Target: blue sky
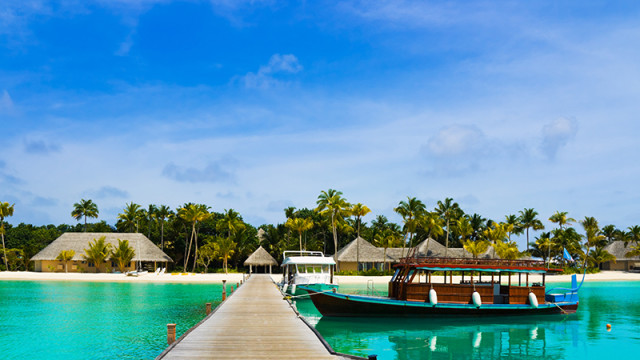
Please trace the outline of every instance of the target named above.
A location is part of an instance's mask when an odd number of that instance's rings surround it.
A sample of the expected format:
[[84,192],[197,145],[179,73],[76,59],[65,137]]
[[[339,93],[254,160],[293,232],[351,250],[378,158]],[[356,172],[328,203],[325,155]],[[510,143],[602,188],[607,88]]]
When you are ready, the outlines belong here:
[[640,223],[638,179],[640,71],[640,5],[636,2],[475,1],[324,1],[302,2],[266,1],[6,1],[0,8],[0,132],[3,146],[0,155],[0,200],[17,204],[11,223],[73,223],[70,213],[74,202],[89,197],[99,205],[100,218],[112,223],[126,203],[180,205],[186,202],[207,203],[216,211],[234,207],[251,224],[284,222],[283,207],[313,207],[320,190],[340,189],[349,201],[366,203],[373,211],[399,221],[392,208],[408,196],[417,196],[432,209],[437,201],[452,196],[466,211],[499,220],[526,207],[536,208],[544,220],[558,209],[579,220],[587,215],[622,228]]

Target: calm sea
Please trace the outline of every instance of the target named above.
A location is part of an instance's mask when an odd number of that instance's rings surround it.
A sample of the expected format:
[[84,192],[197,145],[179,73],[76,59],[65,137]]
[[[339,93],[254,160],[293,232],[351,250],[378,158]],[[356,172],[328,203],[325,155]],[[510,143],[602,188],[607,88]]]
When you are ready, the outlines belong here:
[[[309,300],[297,301],[298,310],[319,330],[336,351],[358,355],[377,354],[379,359],[607,359],[617,356],[634,356],[640,352],[640,283],[636,282],[586,283],[580,293],[581,300],[578,314],[569,316],[550,316],[538,318],[448,319],[341,319],[321,318]],[[218,303],[222,285],[55,282],[2,281],[0,288],[0,357],[10,359],[154,359],[166,346],[166,323],[176,322],[178,336],[205,317],[205,302]],[[343,292],[366,291],[366,284],[340,287]],[[611,332],[606,329],[607,323],[612,325]]]

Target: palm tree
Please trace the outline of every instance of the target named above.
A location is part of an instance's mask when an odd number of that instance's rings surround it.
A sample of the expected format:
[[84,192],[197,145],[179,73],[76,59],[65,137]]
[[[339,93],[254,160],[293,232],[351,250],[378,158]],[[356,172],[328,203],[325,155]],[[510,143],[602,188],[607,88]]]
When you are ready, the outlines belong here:
[[81,199],[80,203],[74,203],[74,209],[71,213],[71,216],[75,218],[78,221],[84,217],[84,232],[88,231],[87,230],[87,217],[96,218],[98,217],[99,211],[97,205],[90,198],[89,200]]
[[610,224],[603,227],[601,230],[602,235],[604,236],[608,244],[612,243],[616,238],[617,234],[619,231],[614,225]]
[[[372,211],[367,206],[360,203],[357,203],[351,207],[350,211],[352,216],[356,216],[357,234],[357,238],[360,238],[360,233],[361,217],[363,217]],[[357,269],[359,269],[359,247],[358,242],[356,248],[356,253]]]
[[4,257],[4,261],[6,270],[9,270],[8,266],[4,234],[5,236],[5,230],[4,221],[5,217],[13,216],[14,211],[14,207],[15,203],[10,205],[8,202],[0,202],[0,235],[2,239],[2,244]]
[[118,244],[117,248],[113,249],[111,254],[111,258],[116,261],[120,272],[124,272],[127,265],[131,263],[131,262],[135,256],[135,251],[129,244],[129,240],[124,240],[118,239]]
[[293,231],[297,231],[299,235],[300,252],[303,250],[302,241],[302,232],[312,229],[314,225],[313,221],[309,218],[289,218],[285,224],[286,227]]
[[225,238],[219,237],[214,246],[219,259],[223,260],[223,266],[226,274],[228,270],[227,263],[229,257],[234,254],[235,250],[237,244],[229,237]]
[[164,250],[164,227],[165,219],[172,217],[174,215],[169,206],[164,205],[160,205],[157,209],[155,213],[157,219],[160,219],[161,225],[161,249]]
[[532,208],[526,208],[523,210],[519,211],[520,215],[518,219],[520,223],[522,228],[526,229],[526,239],[527,237],[526,245],[526,251],[529,251],[529,229],[531,228],[534,230],[543,230],[544,226],[541,221],[537,217],[538,213]]
[[484,240],[480,240],[476,241],[470,240],[464,241],[463,239],[463,247],[467,252],[471,253],[474,259],[477,259],[478,256],[486,251],[490,245],[489,241]]
[[502,224],[492,223],[493,227],[488,227],[483,233],[484,237],[490,241],[493,245],[494,251],[494,256],[498,255],[498,242],[502,242],[507,239],[507,234],[505,228]]
[[129,228],[129,232],[133,232],[134,225],[138,233],[138,223],[139,219],[143,216],[143,210],[140,205],[132,202],[128,204],[127,203],[122,213],[118,214],[118,219],[122,221],[124,226]]
[[[533,245],[533,250],[532,255],[535,256],[542,257],[544,262],[547,263],[547,260],[550,260],[551,249],[552,247],[551,232],[545,232],[538,237]],[[548,262],[547,266],[551,265]]]
[[506,241],[497,240],[495,244],[494,243],[494,248],[499,258],[510,260],[518,259],[521,255],[518,248],[516,243],[513,241]]
[[187,271],[189,258],[192,244],[195,238],[195,250],[193,271],[195,271],[195,267],[197,260],[197,237],[196,224],[207,219],[210,215],[208,211],[209,207],[205,205],[198,205],[190,203],[183,207],[178,210],[178,216],[186,222],[192,224],[192,230],[188,248],[187,252],[185,253],[184,270]]
[[420,218],[420,226],[426,231],[427,235],[427,245],[425,251],[425,255],[428,255],[429,246],[431,240],[434,236],[437,237],[442,235],[444,231],[442,227],[442,220],[436,213],[430,212],[425,212]]
[[98,239],[93,238],[93,242],[89,242],[89,249],[84,249],[85,253],[84,258],[88,261],[93,262],[96,268],[96,272],[100,272],[100,265],[110,256],[111,252],[111,244],[105,242],[106,237],[104,235]]
[[321,193],[316,201],[317,207],[315,211],[320,212],[325,215],[330,215],[334,244],[334,260],[337,264],[338,243],[337,232],[337,222],[342,221],[349,213],[350,204],[342,196],[342,192],[332,189],[325,191],[321,191]]
[[636,225],[634,226],[628,227],[628,232],[627,232],[625,237],[626,243],[633,241],[636,245],[640,245],[640,226]]
[[231,237],[237,233],[245,229],[246,227],[245,223],[242,220],[239,213],[232,209],[228,209],[230,210],[226,210],[223,218],[218,224],[218,229],[221,230],[226,231],[229,237]]
[[556,211],[549,219],[550,222],[556,223],[559,225],[560,229],[563,229],[563,225],[571,225],[571,223],[576,221],[575,219],[568,217],[567,218],[568,212],[564,212]]
[[146,215],[147,225],[147,232],[148,230],[147,238],[151,239],[150,232],[151,234],[151,225],[153,221],[154,218],[156,218],[156,213],[158,209],[154,204],[150,204],[144,214]]
[[600,268],[600,265],[604,262],[611,261],[616,262],[616,257],[604,249],[604,247],[596,247],[595,249],[590,251],[588,259],[591,264]]
[[505,224],[508,224],[507,229],[506,227],[507,230],[509,241],[511,240],[510,236],[512,232],[513,233],[517,235],[523,232],[523,228],[521,223],[519,217],[513,214],[509,214],[511,215],[505,215]]
[[452,218],[459,216],[462,212],[457,202],[453,202],[453,198],[446,198],[444,202],[438,200],[436,211],[446,222],[446,229],[447,227],[446,236],[446,242],[445,257],[447,257],[448,249],[449,238],[450,228],[450,222]]
[[72,260],[75,254],[75,250],[62,250],[56,258],[56,260],[65,262],[65,273],[69,272],[68,271],[68,261]]
[[585,217],[585,219],[579,223],[581,223],[586,233],[586,239],[585,246],[586,244],[585,259],[585,264],[587,263],[589,251],[591,246],[597,247],[599,245],[603,245],[602,242],[606,241],[604,236],[600,232],[599,226],[597,220],[593,217]]
[[387,228],[382,232],[376,233],[374,240],[377,247],[384,247],[383,256],[383,260],[384,265],[385,272],[387,268],[386,264],[387,264],[386,258],[387,260],[386,252],[389,247],[394,247],[402,238],[400,233],[391,228]]
[[[418,223],[417,219],[425,213],[426,209],[425,204],[420,200],[414,197],[407,197],[407,201],[400,201],[398,207],[394,208],[394,211],[400,215],[404,219],[405,239],[408,235],[409,239],[408,243],[410,249],[412,246],[412,242],[413,234],[416,230]],[[403,240],[403,245],[402,256],[404,256],[405,243]]]

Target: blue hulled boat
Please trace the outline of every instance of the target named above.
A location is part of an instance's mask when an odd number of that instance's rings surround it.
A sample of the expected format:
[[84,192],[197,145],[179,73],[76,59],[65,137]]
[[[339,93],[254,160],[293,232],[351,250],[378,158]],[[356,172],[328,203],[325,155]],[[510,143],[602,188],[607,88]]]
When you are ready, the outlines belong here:
[[[309,293],[314,305],[323,316],[490,316],[517,315],[570,314],[577,312],[579,287],[574,274],[571,289],[555,289],[561,292],[546,291],[546,274],[563,271],[545,266],[544,262],[530,260],[463,259],[420,257],[410,257],[395,266],[396,271],[389,283],[388,297],[363,296],[338,293],[334,291],[318,291],[310,288],[300,287]],[[532,274],[538,275],[536,282],[529,280]],[[457,283],[453,282],[454,272],[457,279],[462,278]]]

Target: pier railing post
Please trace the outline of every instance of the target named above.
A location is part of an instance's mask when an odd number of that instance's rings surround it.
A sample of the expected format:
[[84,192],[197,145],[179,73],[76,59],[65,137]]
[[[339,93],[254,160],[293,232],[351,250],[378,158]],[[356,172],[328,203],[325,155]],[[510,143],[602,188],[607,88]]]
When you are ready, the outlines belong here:
[[167,341],[168,345],[171,345],[176,339],[176,324],[167,324]]
[[222,298],[223,301],[226,300],[226,280],[222,280],[223,283]]
[[239,289],[240,283],[237,282],[236,285],[236,290],[238,287]]
[[208,316],[211,312],[211,303],[206,303],[206,313]]

